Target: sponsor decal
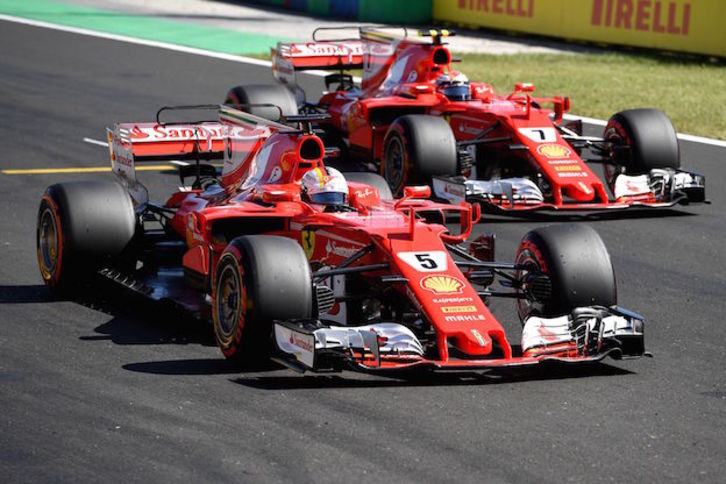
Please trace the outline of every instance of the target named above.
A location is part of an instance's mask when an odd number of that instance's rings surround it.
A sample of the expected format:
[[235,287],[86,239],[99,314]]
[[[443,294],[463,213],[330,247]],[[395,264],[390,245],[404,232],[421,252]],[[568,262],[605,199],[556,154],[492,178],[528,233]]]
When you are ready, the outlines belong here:
[[411,83],[416,81],[418,76],[417,72],[415,71],[411,71],[408,76],[406,82]]
[[544,127],[540,128],[518,128],[519,133],[526,137],[532,141],[538,143],[551,143],[556,141],[557,137],[555,128],[551,127]]
[[360,250],[360,248],[351,246],[347,246],[341,245],[329,239],[326,245],[326,250],[329,255],[332,254],[347,258],[354,254]]
[[547,144],[542,144],[537,147],[537,152],[542,155],[548,158],[563,158],[571,156],[571,151],[565,146],[553,143],[545,143]]
[[478,314],[468,314],[464,315],[455,315],[445,316],[444,319],[447,322],[465,322],[484,321],[485,319],[484,315]]
[[441,307],[442,313],[465,313],[476,312],[477,308],[472,305],[467,306],[447,306]]
[[473,302],[473,298],[469,297],[443,297],[441,298],[432,298],[433,302],[437,304],[445,304],[468,303]]
[[290,45],[290,50],[292,57],[313,56],[335,56],[350,55],[359,56],[363,55],[363,48],[361,42],[337,43],[323,43],[310,42],[306,43],[298,43]]
[[561,159],[563,160],[557,159],[553,159],[555,160],[547,160],[548,165],[562,165],[575,164],[579,164],[579,161],[574,159]]
[[202,139],[206,139],[209,143],[214,139],[223,139],[226,129],[222,126],[180,125],[172,127],[156,124],[152,126],[142,126],[136,125],[129,131],[129,136],[134,142],[153,141],[157,141],[161,140],[168,141],[180,141]]
[[514,17],[532,18],[534,14],[534,6],[535,0],[506,0],[494,0],[490,1],[486,0],[458,0],[458,10],[465,10],[483,12],[499,15]]
[[444,317],[445,321],[450,322],[465,322],[482,321],[486,320],[484,316],[480,314],[475,314],[473,315],[458,315],[446,316]]
[[444,182],[444,192],[455,196],[463,200],[466,196],[465,186],[447,182]]
[[296,359],[311,368],[314,366],[315,354],[315,340],[313,335],[300,333],[284,327],[278,324],[274,324],[274,335],[277,346],[282,351],[288,354],[294,355]]
[[312,259],[314,253],[315,247],[315,241],[316,237],[315,230],[310,227],[306,227],[301,230],[301,244],[304,251],[308,259]]
[[572,164],[574,165],[557,165],[554,167],[556,172],[581,172],[582,170],[580,166],[576,165]]
[[652,1],[646,0],[594,0],[592,4],[591,21],[592,26],[660,33],[662,34],[687,36],[689,34],[692,2],[681,2],[656,0]]
[[313,346],[310,341],[301,338],[300,336],[293,332],[291,332],[289,342],[290,340],[290,344],[308,352],[313,352],[314,350]]
[[373,195],[373,191],[374,190],[369,187],[367,187],[363,189],[356,189],[355,192],[356,196],[360,198],[361,199],[366,199],[371,196]]
[[562,178],[581,177],[588,177],[587,173],[583,172],[565,172],[561,173],[558,173],[558,176]]
[[430,291],[436,294],[448,294],[463,293],[464,283],[456,277],[445,275],[432,275],[423,278],[420,282],[421,287]]
[[479,135],[483,129],[480,127],[468,125],[463,122],[459,125],[458,130],[459,132],[466,133],[474,135]]
[[487,342],[479,332],[479,331],[475,329],[471,329],[471,332],[477,340],[479,344],[483,347],[487,345]]
[[397,257],[416,270],[420,272],[435,272],[446,271],[448,266],[447,261],[447,254],[443,251],[429,251],[427,252],[398,252]]

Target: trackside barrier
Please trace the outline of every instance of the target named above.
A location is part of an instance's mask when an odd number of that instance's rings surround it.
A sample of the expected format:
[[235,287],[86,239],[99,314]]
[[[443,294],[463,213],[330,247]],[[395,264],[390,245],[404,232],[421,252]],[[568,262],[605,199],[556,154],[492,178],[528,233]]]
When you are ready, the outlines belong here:
[[432,16],[432,0],[252,0],[256,3],[270,5],[309,13],[315,15],[336,17],[368,22],[397,23],[430,23]]
[[726,57],[726,29],[723,24],[726,17],[726,0],[433,0],[433,19],[440,22],[447,22],[470,27],[484,27],[508,30],[580,40],[686,52]]

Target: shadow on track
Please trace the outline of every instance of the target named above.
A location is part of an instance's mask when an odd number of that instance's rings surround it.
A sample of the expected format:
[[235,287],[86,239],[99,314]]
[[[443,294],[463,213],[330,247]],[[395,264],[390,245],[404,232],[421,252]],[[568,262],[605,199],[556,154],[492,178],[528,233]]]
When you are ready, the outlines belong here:
[[40,284],[41,285],[0,285],[0,304],[17,304],[40,303],[46,302],[50,300],[50,297],[44,285]]
[[486,212],[482,216],[485,222],[508,223],[537,222],[591,222],[617,220],[656,219],[670,217],[690,217],[698,214],[682,211],[683,208],[654,209],[642,208],[632,208],[626,210],[590,212],[538,212],[516,213]]
[[[229,380],[233,383],[266,390],[346,388],[359,388],[480,385],[602,376],[628,375],[632,372],[602,363],[572,366],[553,363],[544,363],[538,367],[525,369],[490,371],[486,373],[435,373],[428,371],[418,371],[414,373],[390,373],[383,376],[350,372],[305,376],[288,373],[279,365],[270,361],[263,361],[253,367],[240,368],[227,361],[220,354],[219,358],[154,361],[125,364],[121,367],[127,371],[160,375],[205,375],[238,374],[243,376]],[[67,300],[112,316],[111,320],[94,328],[94,334],[78,336],[80,340],[90,342],[107,340],[119,345],[195,344],[212,347],[216,345],[210,325],[173,305],[148,300],[103,283],[83,289],[80,296]],[[0,286],[0,303],[46,303],[54,300],[43,285]]]
[[170,303],[151,301],[127,291],[121,290],[107,281],[99,280],[82,288],[77,294],[66,298],[53,297],[44,285],[14,285],[0,286],[0,304],[40,304],[66,300],[114,317],[111,320],[94,328],[96,334],[79,336],[79,340],[88,341],[109,340],[118,345],[195,344],[207,346],[216,346],[210,325]]
[[317,375],[305,376],[300,375],[268,376],[243,376],[230,381],[238,384],[258,389],[269,390],[296,390],[319,389],[401,387],[457,386],[502,384],[531,381],[558,380],[574,378],[587,378],[601,376],[629,375],[635,373],[630,371],[602,363],[585,364],[576,366],[551,363],[524,370],[481,373],[443,373],[421,372],[407,375],[399,374],[395,379],[377,376],[365,376],[363,380],[358,373],[347,372],[340,374]]

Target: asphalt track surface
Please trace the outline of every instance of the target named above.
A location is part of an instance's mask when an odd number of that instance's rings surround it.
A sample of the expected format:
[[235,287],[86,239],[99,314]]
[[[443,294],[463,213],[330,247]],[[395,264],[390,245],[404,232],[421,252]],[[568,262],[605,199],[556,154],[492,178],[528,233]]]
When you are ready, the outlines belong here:
[[[726,181],[726,151],[682,142],[683,165],[707,174],[711,204],[655,215],[586,221],[598,230],[609,248],[618,277],[620,304],[647,315],[646,345],[656,358],[601,364],[579,369],[551,367],[502,375],[449,375],[399,380],[348,373],[332,376],[301,376],[285,370],[238,373],[226,365],[214,343],[210,327],[132,298],[92,294],[83,300],[52,301],[42,285],[35,258],[35,216],[45,186],[63,180],[111,177],[106,175],[0,175],[0,475],[4,482],[73,481],[252,481],[339,482],[343,480],[439,482],[722,482],[726,468],[726,402],[724,317],[726,288],[724,185]],[[270,81],[267,68],[0,22],[0,169],[104,166],[107,150],[81,141],[84,137],[104,139],[104,127],[116,121],[150,120],[160,105],[215,102],[232,84]],[[496,232],[499,259],[510,260],[527,229],[547,223],[497,220],[476,228]],[[145,172],[142,177],[159,200],[174,188],[175,174]],[[492,305],[515,342],[520,335],[512,305],[506,301]],[[303,78],[309,94],[321,89],[320,78]]]

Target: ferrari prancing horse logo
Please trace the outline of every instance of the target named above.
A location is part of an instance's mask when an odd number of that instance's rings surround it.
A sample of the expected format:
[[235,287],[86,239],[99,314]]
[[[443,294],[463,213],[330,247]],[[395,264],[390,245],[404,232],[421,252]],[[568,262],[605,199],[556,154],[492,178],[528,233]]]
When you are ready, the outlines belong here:
[[316,235],[314,229],[311,227],[306,227],[301,230],[301,244],[304,251],[308,259],[308,260],[312,259],[314,253],[315,247],[315,243]]

